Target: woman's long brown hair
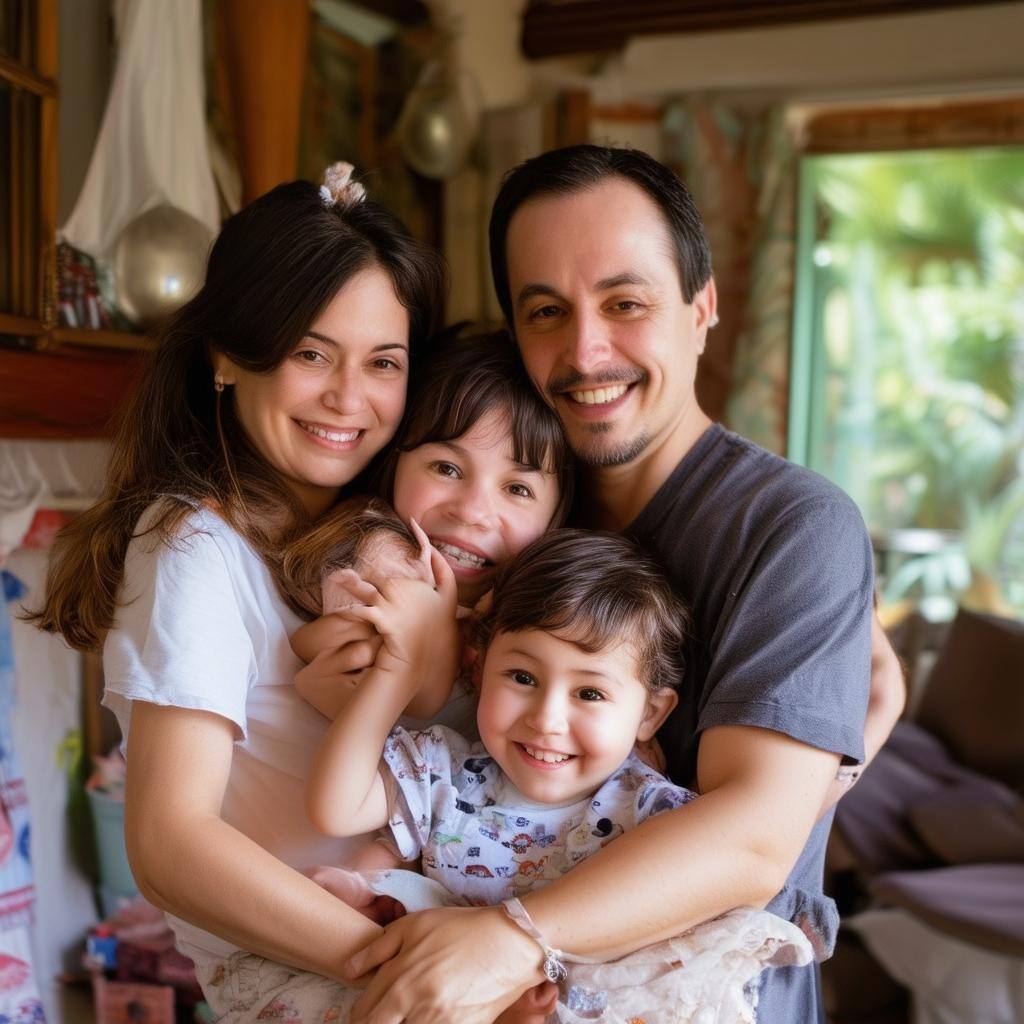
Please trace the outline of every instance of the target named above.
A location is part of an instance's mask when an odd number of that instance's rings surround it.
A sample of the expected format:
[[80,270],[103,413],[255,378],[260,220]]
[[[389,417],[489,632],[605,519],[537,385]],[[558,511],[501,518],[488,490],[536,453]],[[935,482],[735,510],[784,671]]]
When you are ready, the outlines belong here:
[[218,350],[247,371],[271,373],[291,353],[324,307],[355,274],[374,265],[388,272],[397,295],[409,315],[411,365],[416,366],[417,349],[437,326],[446,280],[440,256],[411,238],[391,215],[369,200],[345,207],[324,205],[315,184],[298,181],[278,186],[227,220],[211,252],[203,289],[167,323],[116,428],[107,480],[99,501],[62,531],[52,553],[44,605],[29,617],[40,629],[62,634],[67,643],[80,650],[98,649],[114,621],[127,551],[145,509],[158,506],[147,528],[169,544],[183,518],[200,505],[217,510],[273,568],[285,540],[306,525],[306,515],[297,499],[251,443],[235,415],[231,389],[218,394],[213,387],[210,353]]

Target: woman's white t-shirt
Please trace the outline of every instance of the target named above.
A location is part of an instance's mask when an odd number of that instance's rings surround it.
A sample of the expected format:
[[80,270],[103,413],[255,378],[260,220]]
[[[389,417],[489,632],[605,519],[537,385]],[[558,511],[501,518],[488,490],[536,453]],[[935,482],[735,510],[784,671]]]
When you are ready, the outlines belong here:
[[[366,840],[328,838],[314,830],[305,817],[304,787],[312,757],[329,723],[297,693],[292,680],[302,664],[289,647],[289,635],[303,623],[281,600],[266,566],[249,544],[215,513],[199,508],[184,520],[172,545],[162,542],[157,532],[145,534],[154,511],[144,513],[127,553],[123,588],[115,624],[104,643],[105,705],[114,712],[127,742],[132,700],[213,712],[233,722],[236,740],[222,811],[224,820],[284,862],[299,869],[319,864],[337,864]],[[168,914],[181,951],[195,959],[229,956],[237,947]]]

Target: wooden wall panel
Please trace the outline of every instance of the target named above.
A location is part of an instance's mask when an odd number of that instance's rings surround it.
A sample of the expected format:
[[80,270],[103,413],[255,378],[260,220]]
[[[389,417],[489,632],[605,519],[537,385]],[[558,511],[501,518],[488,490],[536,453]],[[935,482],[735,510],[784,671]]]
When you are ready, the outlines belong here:
[[140,353],[66,349],[39,351],[0,348],[0,438],[83,439],[109,436],[111,418],[136,380],[143,358]]

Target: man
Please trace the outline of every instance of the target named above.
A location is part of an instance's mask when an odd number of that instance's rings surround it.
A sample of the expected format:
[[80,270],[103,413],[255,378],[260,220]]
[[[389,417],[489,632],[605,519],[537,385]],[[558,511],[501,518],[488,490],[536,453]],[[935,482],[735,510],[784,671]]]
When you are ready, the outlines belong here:
[[[685,187],[665,166],[636,151],[579,146],[543,154],[510,172],[495,202],[489,231],[495,287],[531,379],[559,416],[582,467],[579,524],[632,533],[665,563],[675,586],[693,608],[696,630],[678,709],[660,735],[674,781],[697,785],[703,797],[624,836],[562,878],[523,901],[546,944],[602,960],[660,940],[737,905],[762,905],[797,921],[826,946],[834,939],[835,917],[820,887],[831,808],[852,770],[841,768],[874,755],[902,707],[899,667],[878,629],[872,651],[873,560],[864,524],[853,502],[830,483],[714,426],[696,403],[696,363],[716,318],[716,294],[702,222]],[[359,968],[401,951],[379,974],[367,995],[368,1021],[490,1020],[483,992],[469,980],[471,968],[512,997],[537,975],[537,950],[517,940],[514,930],[489,911],[452,925],[436,916],[393,926]],[[813,968],[767,971],[759,994],[758,1021],[790,1024],[817,1020],[821,1006]],[[415,994],[417,1012],[403,1014]]]

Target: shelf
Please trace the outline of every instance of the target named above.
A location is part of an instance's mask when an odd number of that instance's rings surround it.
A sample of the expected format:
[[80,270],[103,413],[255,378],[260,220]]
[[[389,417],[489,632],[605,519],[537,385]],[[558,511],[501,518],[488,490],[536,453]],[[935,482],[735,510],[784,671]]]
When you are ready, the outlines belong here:
[[136,350],[149,350],[153,344],[152,340],[143,334],[123,331],[81,328],[53,328],[48,335],[54,342],[94,347]]
[[4,313],[0,313],[0,334],[29,337],[36,337],[46,334],[46,330],[41,322],[33,318]]

